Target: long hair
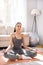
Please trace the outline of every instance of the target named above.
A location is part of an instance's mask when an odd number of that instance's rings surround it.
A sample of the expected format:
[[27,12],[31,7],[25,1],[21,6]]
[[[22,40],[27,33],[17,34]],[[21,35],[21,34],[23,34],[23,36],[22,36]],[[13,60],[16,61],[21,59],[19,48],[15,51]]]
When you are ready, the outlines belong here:
[[16,26],[17,24],[21,24],[22,26],[21,22],[17,22],[14,28],[14,32],[16,32]]

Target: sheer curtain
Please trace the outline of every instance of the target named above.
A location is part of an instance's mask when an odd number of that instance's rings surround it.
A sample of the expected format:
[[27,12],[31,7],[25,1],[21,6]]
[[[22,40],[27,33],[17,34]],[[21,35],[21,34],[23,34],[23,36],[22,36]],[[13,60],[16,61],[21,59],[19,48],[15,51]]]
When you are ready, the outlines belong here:
[[0,26],[4,25],[5,23],[5,9],[4,4],[4,0],[0,0]]
[[20,21],[25,29],[26,32],[27,24],[26,26],[27,22],[27,0],[0,0],[1,3],[2,1],[2,4],[0,4],[1,8],[0,11],[2,8],[2,12],[1,10],[0,15],[1,13],[0,17],[3,21],[5,23],[2,23],[6,26],[9,26],[7,25],[11,26],[15,26],[15,24],[19,21]]
[[25,29],[26,32],[26,30],[27,26],[26,28],[27,24],[26,26],[27,22],[27,0],[10,0],[11,5],[10,9],[10,13],[11,23],[14,27],[16,23],[16,22],[20,21]]

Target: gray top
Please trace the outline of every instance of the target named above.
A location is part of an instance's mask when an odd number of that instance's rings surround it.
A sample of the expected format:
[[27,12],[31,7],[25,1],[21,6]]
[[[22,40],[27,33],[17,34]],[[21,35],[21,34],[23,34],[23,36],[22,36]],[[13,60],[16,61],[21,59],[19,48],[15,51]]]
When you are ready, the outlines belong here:
[[22,39],[18,39],[15,37],[14,36],[13,41],[14,48],[21,48],[21,44],[23,43],[23,37]]
[[22,47],[21,49],[21,45],[23,42],[23,38],[21,39],[17,39],[15,36],[13,39],[13,51],[20,54],[23,54]]

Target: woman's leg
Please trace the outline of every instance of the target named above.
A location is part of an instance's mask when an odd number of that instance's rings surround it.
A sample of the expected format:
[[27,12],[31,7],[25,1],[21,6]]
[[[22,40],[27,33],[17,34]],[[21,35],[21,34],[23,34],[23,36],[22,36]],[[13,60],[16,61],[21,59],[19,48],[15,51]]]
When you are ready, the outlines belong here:
[[18,59],[18,55],[14,54],[16,53],[12,51],[14,50],[10,50],[10,51],[4,54],[4,57],[7,59],[14,60]]
[[33,58],[33,56],[34,58],[37,54],[38,53],[32,50],[28,51],[30,50],[24,49],[23,50],[25,56]]
[[29,56],[32,58],[36,56],[37,54],[37,52],[30,50],[32,51],[26,51],[28,57]]

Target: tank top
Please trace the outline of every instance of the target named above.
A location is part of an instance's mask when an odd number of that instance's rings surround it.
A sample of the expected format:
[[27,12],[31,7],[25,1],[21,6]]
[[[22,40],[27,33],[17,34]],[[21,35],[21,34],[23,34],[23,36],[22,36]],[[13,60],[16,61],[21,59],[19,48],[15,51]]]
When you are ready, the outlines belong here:
[[21,39],[17,39],[15,36],[13,39],[13,51],[16,53],[23,54],[23,51],[21,45],[23,42],[23,38]]
[[12,47],[17,48],[21,48],[21,44],[23,43],[23,38],[21,39],[17,39],[15,36],[13,39],[13,44],[14,46]]

